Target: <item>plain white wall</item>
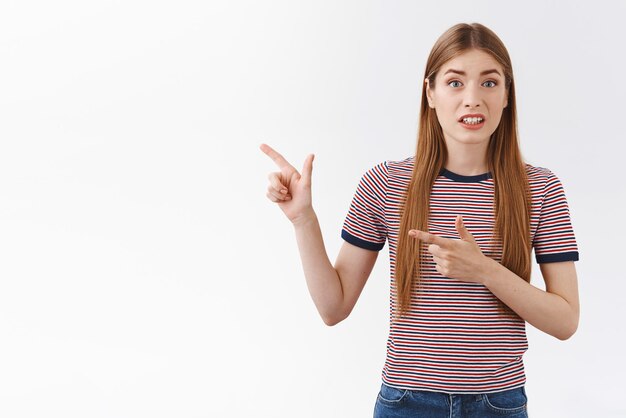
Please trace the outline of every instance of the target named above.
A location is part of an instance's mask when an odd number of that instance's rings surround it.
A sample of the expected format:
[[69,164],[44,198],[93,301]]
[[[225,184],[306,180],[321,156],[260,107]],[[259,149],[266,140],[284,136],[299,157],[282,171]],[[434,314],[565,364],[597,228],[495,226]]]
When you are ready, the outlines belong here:
[[[1,2],[0,15],[0,417],[366,417],[372,414],[385,354],[389,289],[387,246],[383,252],[350,318],[333,328],[323,325],[308,294],[291,225],[265,195],[268,173],[276,167],[257,147],[268,142],[299,168],[308,153],[315,153],[312,196],[332,262],[342,242],[339,231],[362,172],[381,160],[406,158],[414,152],[423,72],[430,48],[441,33],[457,22],[481,22],[495,31],[507,45],[514,64],[522,151],[529,163],[550,168],[563,180],[580,252],[578,270],[582,320],[577,333],[564,343],[527,325],[530,348],[525,357],[530,416],[538,417],[625,416],[626,408],[618,402],[625,389],[623,356],[626,278],[623,267],[624,218],[622,214],[624,157],[624,51],[626,5],[615,1],[557,2],[442,1],[429,4],[410,1],[59,1]],[[539,268],[534,265],[533,284],[543,288]]]

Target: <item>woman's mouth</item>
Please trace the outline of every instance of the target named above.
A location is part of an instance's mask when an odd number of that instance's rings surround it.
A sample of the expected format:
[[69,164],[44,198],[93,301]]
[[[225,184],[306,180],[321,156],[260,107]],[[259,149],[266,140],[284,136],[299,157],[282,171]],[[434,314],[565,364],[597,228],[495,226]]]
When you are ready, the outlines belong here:
[[484,118],[478,117],[467,117],[469,118],[464,118],[459,121],[459,122],[464,128],[472,130],[476,130],[481,128],[483,127],[485,122]]

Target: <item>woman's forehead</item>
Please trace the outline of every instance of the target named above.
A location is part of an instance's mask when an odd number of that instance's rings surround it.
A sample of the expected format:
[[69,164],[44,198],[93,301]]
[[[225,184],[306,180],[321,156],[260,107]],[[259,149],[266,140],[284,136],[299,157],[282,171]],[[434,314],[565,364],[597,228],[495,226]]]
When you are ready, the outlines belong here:
[[441,69],[439,72],[440,75],[444,75],[448,72],[452,72],[461,75],[481,75],[481,73],[491,72],[491,70],[496,70],[501,76],[503,73],[502,66],[489,53],[479,50],[473,50],[467,51],[451,59],[442,65]]

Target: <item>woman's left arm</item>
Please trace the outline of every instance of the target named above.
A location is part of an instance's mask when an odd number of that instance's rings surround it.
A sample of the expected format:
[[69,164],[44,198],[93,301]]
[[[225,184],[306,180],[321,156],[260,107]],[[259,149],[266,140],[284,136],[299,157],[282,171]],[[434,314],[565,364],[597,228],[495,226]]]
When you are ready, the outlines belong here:
[[444,238],[437,235],[414,229],[409,231],[408,235],[429,245],[428,250],[433,256],[437,271],[444,276],[482,284],[504,303],[526,321],[535,327],[561,340],[569,339],[576,331],[579,319],[579,304],[577,278],[574,261],[539,263],[546,286],[546,291],[532,285],[495,260],[483,254],[472,234],[466,229],[461,216],[457,216],[456,227],[461,239]]
[[561,340],[566,340],[574,334],[578,326],[580,309],[579,304],[577,277],[574,261],[543,263],[539,264],[546,286],[545,291],[530,284],[495,260],[487,257],[483,284],[499,299],[526,321],[535,327]]

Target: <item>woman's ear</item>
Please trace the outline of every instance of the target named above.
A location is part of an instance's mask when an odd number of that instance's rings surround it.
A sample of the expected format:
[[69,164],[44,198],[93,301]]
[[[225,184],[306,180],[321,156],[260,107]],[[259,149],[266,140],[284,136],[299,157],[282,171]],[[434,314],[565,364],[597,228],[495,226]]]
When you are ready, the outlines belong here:
[[430,88],[429,80],[427,77],[425,80],[426,86],[425,86],[428,103],[430,108],[434,108],[434,102],[432,96],[432,92]]

